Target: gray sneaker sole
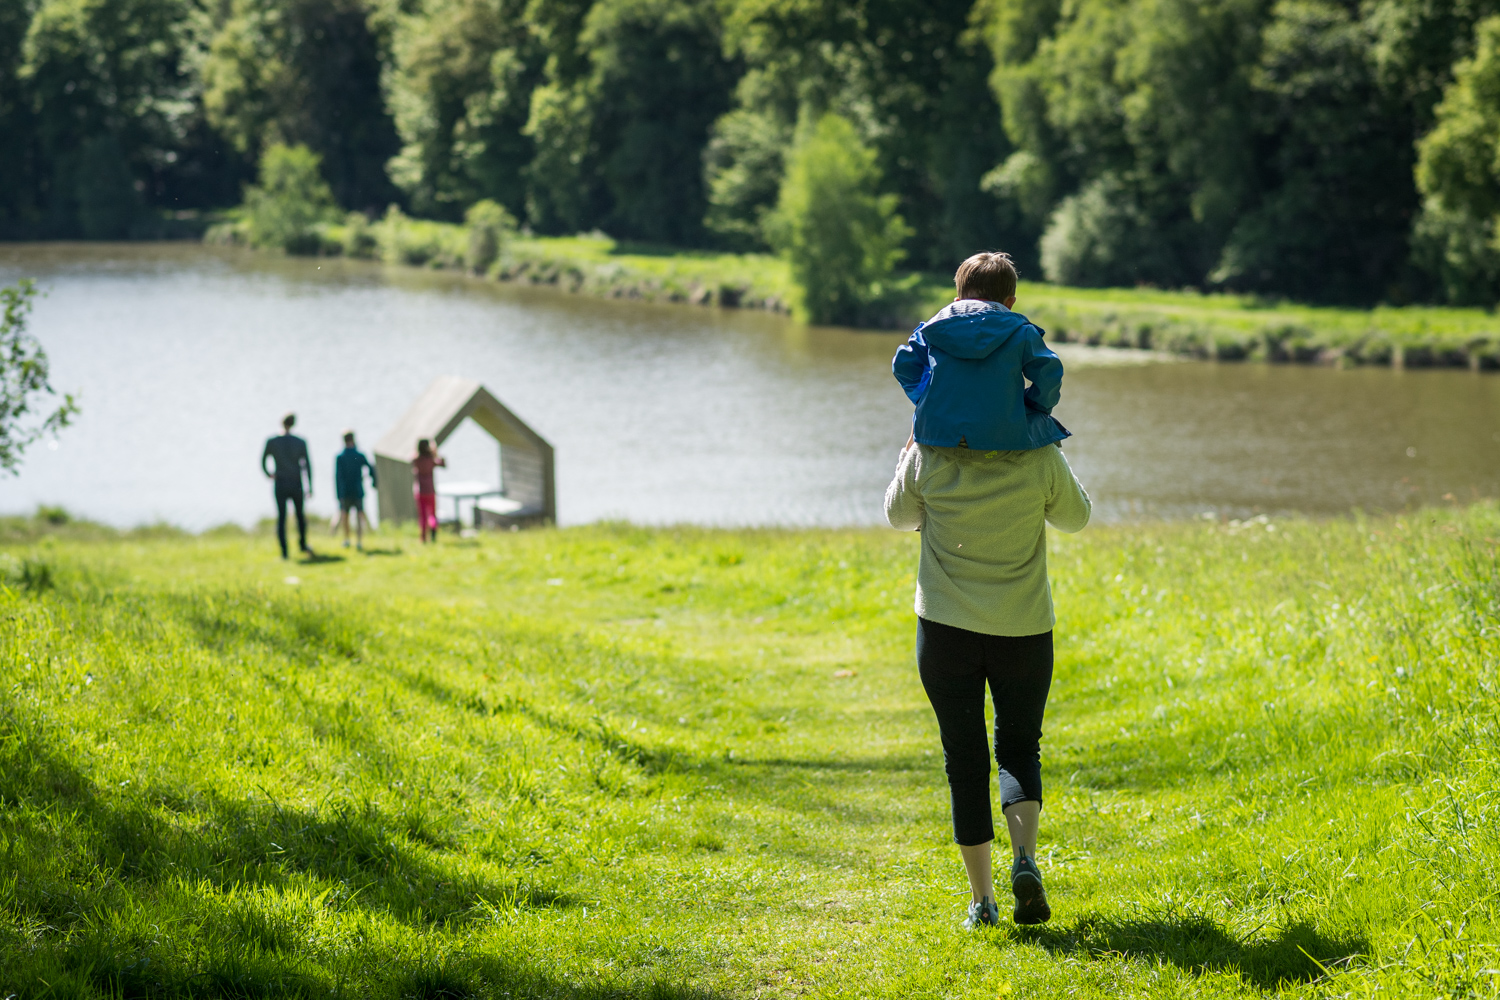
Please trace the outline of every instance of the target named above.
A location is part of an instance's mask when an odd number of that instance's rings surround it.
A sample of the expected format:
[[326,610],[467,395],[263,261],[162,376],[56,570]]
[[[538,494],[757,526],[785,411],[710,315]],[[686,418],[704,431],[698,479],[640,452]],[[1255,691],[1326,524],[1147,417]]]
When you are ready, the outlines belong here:
[[1016,902],[1013,914],[1014,923],[1021,925],[1035,925],[1047,922],[1052,915],[1041,880],[1029,872],[1022,871],[1012,878],[1012,887]]

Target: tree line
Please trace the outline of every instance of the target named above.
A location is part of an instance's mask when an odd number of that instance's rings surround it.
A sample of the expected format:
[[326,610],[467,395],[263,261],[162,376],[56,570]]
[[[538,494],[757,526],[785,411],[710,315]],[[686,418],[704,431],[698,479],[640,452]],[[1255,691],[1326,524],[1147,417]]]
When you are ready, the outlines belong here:
[[[415,216],[458,221],[473,204],[492,201],[539,234],[603,230],[620,239],[672,246],[752,250],[813,245],[838,204],[863,232],[845,265],[875,284],[894,262],[943,271],[976,248],[1010,248],[1027,273],[1073,284],[1220,288],[1338,303],[1437,301],[1493,305],[1500,296],[1500,0],[605,0],[0,0],[0,238],[117,238],[170,232],[173,214],[237,205],[268,149],[307,146],[336,205],[376,217],[394,203]],[[829,197],[842,183],[859,189],[851,202]]]

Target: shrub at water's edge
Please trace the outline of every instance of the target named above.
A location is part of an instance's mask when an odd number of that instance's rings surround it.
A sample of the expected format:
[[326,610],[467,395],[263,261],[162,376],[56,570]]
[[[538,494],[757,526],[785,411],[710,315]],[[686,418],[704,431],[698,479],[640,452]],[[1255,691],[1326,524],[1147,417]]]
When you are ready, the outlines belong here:
[[800,124],[797,138],[789,153],[776,207],[764,220],[767,240],[787,257],[797,294],[798,314],[813,322],[855,326],[871,324],[894,325],[910,307],[899,300],[913,282],[897,283],[895,268],[905,255],[902,244],[913,231],[896,212],[897,196],[878,192],[881,176],[874,151],[862,143],[852,123],[838,115],[828,114]]
[[246,189],[244,201],[235,220],[215,227],[209,231],[208,240],[218,242],[242,241],[254,247],[279,250],[292,254],[314,254],[320,249],[320,227],[338,216],[337,210],[330,188],[319,172],[320,157],[303,145],[272,144],[260,160],[259,183]]

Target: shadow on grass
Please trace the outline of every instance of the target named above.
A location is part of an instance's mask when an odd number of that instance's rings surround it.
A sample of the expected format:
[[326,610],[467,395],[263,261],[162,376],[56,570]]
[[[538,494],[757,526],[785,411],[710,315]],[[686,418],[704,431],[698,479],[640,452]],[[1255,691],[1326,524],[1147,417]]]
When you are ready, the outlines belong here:
[[[582,972],[574,979],[519,951],[485,955],[472,949],[467,928],[508,912],[569,904],[555,891],[527,883],[498,884],[466,872],[461,857],[445,855],[447,837],[419,810],[393,816],[365,803],[292,808],[270,801],[100,785],[53,747],[42,728],[0,709],[0,832],[11,848],[0,856],[0,875],[9,879],[5,905],[16,921],[0,922],[0,981],[27,996],[361,998],[575,997],[592,1000],[711,1000],[715,994],[642,975],[611,983]],[[382,937],[376,924],[355,922],[331,940],[309,932],[324,908],[403,923],[423,941],[416,952],[391,946],[403,936]]]
[[[130,895],[150,895],[185,878],[217,892],[233,894],[237,886],[289,888],[307,874],[325,885],[337,884],[335,901],[419,927],[482,919],[498,900],[515,910],[569,905],[569,897],[523,878],[511,883],[494,882],[467,870],[458,857],[450,867],[447,853],[454,845],[442,818],[415,801],[399,813],[386,813],[372,803],[334,802],[315,808],[292,808],[271,800],[237,799],[207,791],[180,795],[170,790],[102,788],[51,749],[37,731],[0,718],[0,830],[42,869],[60,862],[69,871],[105,873],[104,888],[93,887],[87,878],[76,892],[48,891],[48,878],[19,880],[15,893],[16,904],[55,925],[65,925],[105,904],[110,884]],[[55,819],[66,815],[66,828],[59,834]]]
[[404,554],[403,550],[398,546],[393,548],[383,548],[379,549],[373,548],[368,548],[361,550],[365,556],[369,557],[386,556],[399,556]]
[[388,670],[389,675],[398,680],[411,691],[435,703],[459,707],[482,717],[511,713],[522,716],[540,728],[588,745],[596,745],[602,750],[651,774],[685,770],[698,765],[692,755],[679,749],[654,747],[628,736],[609,724],[603,717],[594,714],[585,720],[540,708],[524,698],[515,696],[487,696],[481,693],[465,693],[422,672],[415,672],[393,665]]
[[340,563],[345,561],[345,557],[341,555],[310,552],[306,552],[298,561],[300,565],[308,565],[332,563]]
[[[309,971],[289,954],[247,948],[198,957],[199,972],[188,972],[189,963],[178,960],[152,961],[147,947],[122,950],[96,948],[88,963],[51,963],[33,966],[46,975],[30,977],[49,987],[36,996],[60,996],[75,992],[134,1000],[158,1000],[162,998],[216,998],[284,1000],[354,1000],[476,1000],[499,997],[592,1000],[714,1000],[720,994],[659,979],[616,985],[581,976],[573,980],[540,970],[523,956],[480,956],[456,951],[442,958],[411,961],[371,949],[355,971],[335,978]],[[9,964],[0,958],[0,970]]]
[[1169,962],[1189,971],[1232,971],[1259,988],[1272,988],[1283,983],[1308,983],[1324,975],[1324,970],[1346,965],[1368,952],[1368,941],[1354,936],[1332,937],[1303,922],[1282,929],[1275,937],[1242,942],[1207,917],[1190,915],[1128,920],[1117,920],[1091,914],[1083,916],[1070,926],[1055,924],[1038,927],[1015,927],[1010,934],[1015,941],[1037,944],[1053,954],[1086,956],[1092,958],[1117,956]]
[[345,610],[318,598],[261,602],[253,594],[231,592],[216,594],[208,601],[203,594],[171,594],[158,597],[160,609],[152,609],[159,617],[177,619],[190,629],[200,647],[220,653],[237,648],[258,647],[280,655],[293,662],[311,666],[324,654],[347,659],[357,656],[368,632],[365,622]]

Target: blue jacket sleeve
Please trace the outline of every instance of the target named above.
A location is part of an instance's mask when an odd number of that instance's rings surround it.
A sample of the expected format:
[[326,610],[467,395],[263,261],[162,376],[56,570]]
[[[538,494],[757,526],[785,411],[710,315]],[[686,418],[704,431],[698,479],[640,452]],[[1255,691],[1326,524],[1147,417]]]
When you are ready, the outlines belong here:
[[368,460],[362,453],[361,459],[365,467],[369,470],[369,474],[372,487],[378,488],[378,483],[375,465]]
[[1060,399],[1063,368],[1061,361],[1046,345],[1039,329],[1032,325],[1027,328],[1025,345],[1023,351],[1022,372],[1031,384],[1025,391],[1025,403],[1030,408],[1049,415]]
[[924,394],[931,376],[928,347],[919,327],[911,335],[907,344],[898,349],[892,363],[893,373],[908,397],[914,404],[920,401]]

